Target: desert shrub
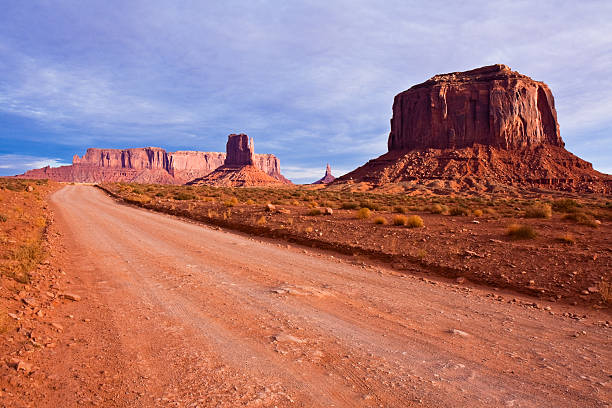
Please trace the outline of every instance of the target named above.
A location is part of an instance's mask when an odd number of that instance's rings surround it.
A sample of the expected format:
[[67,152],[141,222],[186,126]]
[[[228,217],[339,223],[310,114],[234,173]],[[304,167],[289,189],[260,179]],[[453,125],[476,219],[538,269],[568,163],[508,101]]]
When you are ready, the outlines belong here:
[[262,216],[257,220],[256,224],[262,226],[260,225],[265,225],[267,221],[265,217],[266,216]]
[[256,202],[252,199],[248,199],[246,202],[247,205],[254,205],[255,203]]
[[165,195],[165,193],[163,192],[158,192],[154,195],[157,197],[164,197]]
[[491,207],[487,207],[486,209],[485,207],[485,213],[489,215],[497,215],[497,211],[495,209]]
[[359,219],[366,219],[370,217],[371,216],[371,212],[370,209],[366,208],[360,208],[356,213],[356,218]]
[[2,214],[0,214],[0,222],[5,222],[9,219],[8,218],[6,215]]
[[437,214],[441,214],[444,212],[443,209],[442,205],[438,203],[436,203],[427,207],[427,209],[430,213]]
[[314,232],[313,231],[313,227],[311,226],[309,226],[305,228],[305,232],[310,233]]
[[567,213],[576,212],[581,205],[576,201],[568,198],[569,199],[563,199],[555,200],[552,204],[552,208],[554,211]]
[[467,216],[469,215],[469,211],[467,208],[459,206],[454,207],[450,208],[449,213],[452,216]]
[[308,207],[313,208],[315,208],[319,206],[319,205],[316,201],[312,200],[308,202]]
[[564,234],[559,236],[555,239],[559,242],[572,245],[573,244],[575,243],[575,237],[570,233],[566,233]]
[[359,207],[359,203],[355,202],[343,202],[341,206],[342,209],[358,209]]
[[393,208],[393,212],[401,214],[405,214],[406,212],[406,208],[402,206],[396,206]]
[[394,226],[395,225],[398,226],[402,226],[406,225],[407,221],[408,218],[404,215],[397,215],[395,216],[394,216],[392,221]]
[[308,211],[307,215],[312,216],[317,216],[322,214],[322,213],[321,209],[317,208],[313,208]]
[[381,216],[378,216],[373,219],[373,221],[374,223],[380,225],[386,225],[387,223],[387,219]]
[[536,203],[526,209],[525,214],[525,218],[551,218],[552,214],[552,208],[550,204],[542,203]]
[[300,206],[300,202],[297,200],[292,200],[291,203],[291,205],[296,206]]
[[535,238],[537,234],[534,229],[530,226],[517,224],[510,224],[507,229],[507,235],[514,239],[530,239]]
[[598,223],[591,215],[581,212],[574,212],[572,213],[568,213],[563,216],[562,219],[565,220],[573,221],[579,224],[590,226],[595,228],[598,227]]
[[477,209],[473,211],[473,215],[476,217],[481,217],[483,215],[483,211],[481,209]]
[[224,204],[227,207],[233,207],[238,204],[238,199],[235,197],[231,197],[231,198],[225,201]]
[[362,208],[366,208],[373,211],[377,211],[381,208],[380,204],[370,201],[361,201],[359,205]]
[[424,222],[422,218],[420,216],[416,215],[412,215],[407,217],[406,223],[405,225],[409,228],[419,228],[424,226]]
[[174,199],[177,200],[194,200],[197,198],[196,197],[193,193],[183,192],[177,192],[176,194],[175,192]]

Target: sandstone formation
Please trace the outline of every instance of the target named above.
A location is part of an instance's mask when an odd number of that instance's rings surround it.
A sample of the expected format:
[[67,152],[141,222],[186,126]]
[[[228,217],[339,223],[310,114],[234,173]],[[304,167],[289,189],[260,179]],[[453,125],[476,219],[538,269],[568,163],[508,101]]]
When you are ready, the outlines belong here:
[[327,163],[326,170],[324,177],[320,179],[313,183],[314,184],[328,184],[334,181],[336,178],[332,175],[330,165],[328,164]]
[[227,151],[224,164],[205,176],[194,179],[186,184],[193,185],[205,185],[235,187],[259,186],[279,184],[283,181],[269,175],[256,166],[257,160],[255,156],[253,139],[249,139],[247,135],[243,134],[230,134],[226,146]]
[[388,183],[435,180],[450,180],[456,189],[490,189],[499,185],[527,188],[611,193],[612,189],[612,177],[593,170],[592,165],[567,151],[561,138],[552,93],[545,84],[513,71],[505,65],[493,65],[469,71],[438,75],[397,95],[394,100],[388,146],[389,152],[340,178],[335,182],[366,182],[375,187]]
[[[110,182],[125,182],[171,184],[183,184],[189,181],[206,175],[224,164],[226,157],[226,153],[191,151],[167,152],[163,149],[154,147],[145,148],[117,149],[104,149],[90,148],[82,158],[74,154],[72,166],[48,167],[32,170],[16,177],[40,179],[44,178],[66,182],[85,182],[89,183]],[[291,183],[281,174],[279,161],[273,154],[255,154],[252,159],[255,166],[270,176],[284,183]]]

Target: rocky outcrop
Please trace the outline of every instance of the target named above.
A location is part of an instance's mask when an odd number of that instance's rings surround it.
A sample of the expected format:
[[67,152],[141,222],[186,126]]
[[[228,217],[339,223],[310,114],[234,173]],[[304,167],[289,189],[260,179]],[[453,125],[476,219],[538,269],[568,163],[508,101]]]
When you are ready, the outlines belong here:
[[331,168],[329,164],[327,164],[325,173],[324,177],[320,179],[313,183],[314,184],[328,184],[332,182],[336,179],[332,174],[331,172]]
[[[283,181],[273,177],[256,166],[258,162],[254,153],[254,144],[253,139],[249,139],[247,135],[243,134],[230,134],[226,146],[227,151],[224,165],[203,177],[197,178],[187,183],[190,185],[203,185],[237,187],[258,186],[281,184]],[[268,164],[267,159],[264,163]]]
[[564,147],[560,136],[553,96],[547,85],[511,70],[507,66],[499,64],[469,71],[438,75],[397,95],[394,100],[388,145],[389,151],[398,150],[463,148],[479,144],[506,149],[513,149],[544,144]]
[[229,134],[226,146],[226,158],[224,164],[227,166],[255,165],[254,150],[254,142],[245,134]]
[[491,190],[500,185],[521,189],[526,188],[607,193],[612,192],[612,177],[593,170],[592,165],[567,151],[561,138],[552,93],[545,84],[513,71],[505,65],[493,65],[469,71],[438,75],[397,95],[394,100],[388,146],[388,153],[337,179],[334,183],[365,182],[376,188],[387,183],[422,182],[429,180],[447,180],[456,189]]
[[[89,183],[112,182],[127,182],[169,184],[184,184],[189,181],[206,175],[224,164],[226,160],[226,153],[191,151],[167,152],[163,149],[154,147],[145,148],[117,149],[107,149],[89,148],[83,157],[73,155],[73,165],[54,168],[48,167],[31,170],[16,177],[38,179],[45,178],[65,182],[82,182]],[[278,158],[270,153],[252,156],[253,165],[272,177],[283,183],[291,183],[280,173],[280,166]]]

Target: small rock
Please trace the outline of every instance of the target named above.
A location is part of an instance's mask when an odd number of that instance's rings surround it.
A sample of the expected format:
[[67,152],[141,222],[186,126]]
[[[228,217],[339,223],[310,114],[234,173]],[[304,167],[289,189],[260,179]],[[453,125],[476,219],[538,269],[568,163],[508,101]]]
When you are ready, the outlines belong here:
[[471,336],[467,333],[463,331],[456,329],[455,330],[454,328],[449,330],[449,333],[463,337],[468,337]]
[[288,209],[280,208],[282,209],[278,209],[277,212],[283,214],[291,214],[291,211]]
[[276,209],[275,205],[269,203],[269,204],[266,205],[266,211],[272,212],[276,210]]
[[23,371],[27,373],[29,373],[32,369],[32,364],[26,362],[22,360],[20,360],[16,358],[12,358],[8,363],[9,367],[16,369],[18,371]]
[[280,334],[273,337],[276,342],[284,342],[301,343],[305,343],[306,341],[307,340],[300,339],[292,335],[288,334]]
[[324,210],[324,215],[333,215],[333,209],[328,207],[327,206]]
[[62,293],[64,294],[60,295],[62,298],[73,301],[79,301],[81,300],[81,296],[77,295],[78,294],[66,293]]
[[599,292],[599,288],[594,286],[588,287],[588,292],[593,293],[597,293]]
[[54,328],[59,331],[63,331],[64,329],[62,325],[58,323],[51,323],[51,326]]
[[26,191],[31,192],[35,189],[30,185],[29,184],[26,188]]
[[583,290],[581,293],[584,295],[588,295],[589,293],[589,291],[587,290]]
[[457,283],[461,284],[465,282],[465,278],[463,277],[457,277],[456,280]]

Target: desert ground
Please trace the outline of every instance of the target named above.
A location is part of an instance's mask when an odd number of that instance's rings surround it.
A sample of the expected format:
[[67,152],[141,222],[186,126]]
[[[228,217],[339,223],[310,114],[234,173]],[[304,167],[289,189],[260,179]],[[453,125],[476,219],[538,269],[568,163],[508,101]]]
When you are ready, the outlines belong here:
[[[40,196],[33,209],[9,214],[1,225],[4,242],[23,240],[13,219],[24,221],[41,210],[47,221],[39,223],[44,257],[24,278],[3,273],[0,400],[5,407],[137,406],[200,407],[218,406],[307,407],[501,406],[516,407],[607,407],[612,399],[612,342],[607,280],[610,276],[609,207],[600,201],[576,202],[581,211],[565,212],[553,196],[551,218],[525,218],[524,210],[534,205],[529,199],[491,203],[496,212],[478,212],[474,201],[438,202],[444,206],[460,204],[470,215],[443,208],[443,214],[430,214],[431,197],[404,203],[406,214],[372,204],[371,217],[356,219],[361,208],[342,209],[343,196],[323,208],[337,207],[329,217],[316,212],[320,205],[267,203],[260,192],[243,188],[230,197],[225,190],[183,190],[162,191],[162,187],[104,186],[133,204],[156,205],[157,212],[131,206],[90,185],[33,185],[33,191],[3,190],[3,211],[34,192]],[[538,235],[518,240],[508,235],[508,223],[528,224]],[[420,215],[425,227],[394,225],[393,216]],[[396,246],[388,253],[382,236],[395,234]],[[350,247],[333,245],[334,239],[355,240]],[[490,278],[480,273],[490,258]],[[387,225],[374,223],[376,216],[388,219]],[[365,251],[376,243],[383,250]],[[564,217],[578,212],[588,217]]]

